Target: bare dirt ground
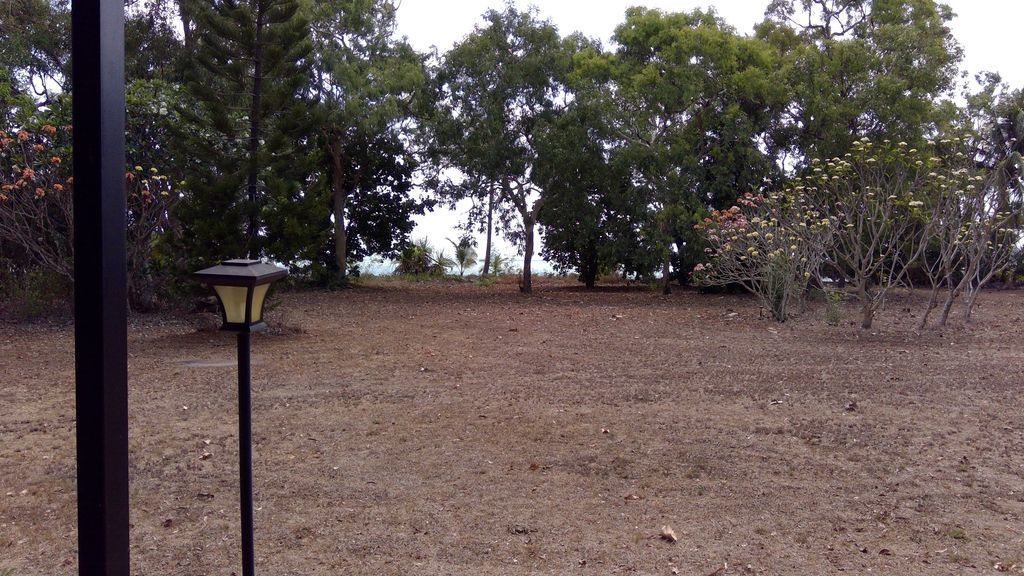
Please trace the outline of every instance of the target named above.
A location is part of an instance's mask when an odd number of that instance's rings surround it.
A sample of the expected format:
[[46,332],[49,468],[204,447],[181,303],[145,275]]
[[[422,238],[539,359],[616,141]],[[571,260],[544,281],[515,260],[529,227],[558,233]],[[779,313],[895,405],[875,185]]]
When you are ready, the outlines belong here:
[[[752,575],[1024,573],[1024,345],[1020,341],[1024,293],[985,293],[974,325],[916,336],[898,301],[870,333],[849,325],[828,328],[819,309],[782,326],[759,318],[754,301],[746,297],[617,290],[588,292],[564,282],[543,281],[532,297],[520,296],[513,285],[381,282],[346,291],[287,293],[270,322],[286,329],[254,339],[253,359],[257,569],[263,575],[748,574]],[[141,576],[229,575],[239,570],[234,342],[232,335],[204,329],[198,316],[136,318],[130,335],[132,572]],[[0,571],[14,568],[16,576],[76,574],[73,345],[69,326],[0,326]],[[663,526],[671,526],[679,541],[658,538]]]

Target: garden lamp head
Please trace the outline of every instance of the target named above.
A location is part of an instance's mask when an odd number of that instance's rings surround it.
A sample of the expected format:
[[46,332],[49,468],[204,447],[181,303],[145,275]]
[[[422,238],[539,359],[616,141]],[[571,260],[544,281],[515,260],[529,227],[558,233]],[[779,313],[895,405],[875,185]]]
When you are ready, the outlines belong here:
[[192,277],[202,283],[212,287],[220,303],[223,323],[221,329],[238,332],[257,332],[267,329],[262,319],[264,302],[270,284],[288,275],[287,269],[257,260],[235,259],[223,261],[218,265],[195,272]]

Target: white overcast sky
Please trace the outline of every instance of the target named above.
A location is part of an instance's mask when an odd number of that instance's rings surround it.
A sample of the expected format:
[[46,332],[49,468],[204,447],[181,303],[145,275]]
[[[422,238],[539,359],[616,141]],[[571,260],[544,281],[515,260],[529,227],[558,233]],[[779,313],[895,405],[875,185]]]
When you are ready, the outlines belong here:
[[[954,34],[965,52],[964,69],[972,75],[982,71],[998,71],[1012,88],[1024,88],[1024,65],[1020,64],[1020,51],[1016,47],[1020,24],[1024,19],[1024,0],[945,0],[957,16],[951,24]],[[622,21],[627,7],[638,5],[675,12],[711,7],[741,33],[752,33],[754,25],[763,19],[768,0],[651,0],[645,1],[589,0],[518,0],[514,3],[521,9],[533,6],[537,8],[541,17],[554,23],[563,35],[578,31],[589,37],[601,39],[607,45],[616,26]],[[502,8],[504,0],[398,0],[398,33],[405,36],[414,47],[423,52],[435,46],[441,54],[472,31],[481,21],[481,15],[490,8]],[[418,219],[413,238],[427,237],[435,246],[446,246],[445,238],[456,238],[459,233],[453,229],[460,219],[460,214],[444,210],[439,210]],[[498,250],[510,257],[516,249],[499,241]],[[547,267],[538,262],[534,265],[544,271]]]

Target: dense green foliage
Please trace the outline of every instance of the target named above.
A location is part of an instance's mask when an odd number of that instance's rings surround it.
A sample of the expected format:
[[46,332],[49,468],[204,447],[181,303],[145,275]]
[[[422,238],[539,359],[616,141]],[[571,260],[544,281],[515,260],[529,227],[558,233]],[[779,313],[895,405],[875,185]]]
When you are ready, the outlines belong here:
[[541,159],[536,140],[539,127],[557,116],[565,106],[564,82],[570,63],[570,43],[562,41],[553,25],[538,20],[535,14],[520,12],[510,5],[502,12],[491,10],[484,15],[485,26],[474,31],[445,55],[435,80],[438,92],[436,113],[432,116],[435,143],[445,164],[470,175],[469,186],[449,183],[441,188],[456,199],[493,189],[500,221],[508,237],[522,246],[524,255],[521,289],[528,293],[531,287],[530,265],[534,250],[534,232],[548,183],[539,178],[536,168]]
[[[219,259],[238,254],[268,255],[289,260],[295,226],[303,226],[310,198],[303,193],[311,182],[307,149],[309,145],[307,107],[300,95],[310,81],[308,56],[312,49],[305,5],[298,0],[227,0],[209,5],[196,4],[197,45],[186,74],[189,99],[180,102],[178,110],[194,128],[188,132],[189,175],[180,213],[187,252],[199,259]],[[259,234],[264,227],[269,234]]]
[[920,144],[925,136],[945,127],[951,119],[947,99],[952,96],[961,53],[947,24],[953,18],[949,7],[931,0],[772,0],[767,12],[768,18],[758,27],[757,35],[779,51],[777,68],[793,91],[785,112],[778,120],[771,144],[775,155],[787,155],[802,166],[813,160],[845,155],[854,141],[864,137]]
[[691,233],[693,224],[711,207],[723,207],[744,191],[756,189],[779,172],[776,162],[762,151],[760,146],[775,116],[786,102],[784,84],[776,77],[772,50],[761,40],[742,37],[712,14],[703,12],[668,14],[655,10],[631,8],[614,35],[617,50],[611,53],[587,52],[579,56],[581,72],[599,83],[596,93],[612,132],[610,143],[651,209],[647,230],[655,238],[653,245],[663,263],[663,280],[668,290],[672,243],[684,259],[693,260],[696,244]]
[[615,161],[604,145],[605,137],[595,137],[607,132],[598,109],[593,109],[578,100],[567,112],[541,129],[537,141],[542,161],[537,165],[538,177],[547,183],[545,208],[539,213],[544,239],[543,256],[561,272],[577,271],[580,279],[587,287],[593,287],[599,275],[615,271],[621,266],[626,274],[649,270],[656,263],[642,260],[653,252],[635,232],[645,225],[647,209],[639,188],[631,184],[627,167]]
[[311,32],[314,45],[314,80],[308,88],[317,105],[315,114],[317,126],[311,136],[315,138],[323,166],[323,180],[326,186],[333,241],[315,266],[329,272],[335,282],[344,283],[350,265],[371,253],[391,258],[407,243],[413,226],[411,215],[423,212],[424,204],[411,198],[413,179],[419,163],[408,137],[415,119],[413,110],[425,91],[426,75],[422,57],[395,35],[395,5],[385,0],[329,0],[315,3],[312,11]]

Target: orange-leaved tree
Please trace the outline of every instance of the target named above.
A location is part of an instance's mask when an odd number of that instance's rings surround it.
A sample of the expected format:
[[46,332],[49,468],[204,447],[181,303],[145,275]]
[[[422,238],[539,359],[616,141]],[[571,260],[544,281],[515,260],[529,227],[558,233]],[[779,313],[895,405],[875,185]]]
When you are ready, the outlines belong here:
[[[73,191],[74,182],[71,169],[71,127],[42,124],[37,127],[24,127],[13,133],[0,132],[0,241],[6,246],[4,255],[23,266],[41,267],[73,283],[74,242]],[[148,272],[155,237],[173,229],[168,213],[178,196],[170,180],[155,167],[129,166],[125,174],[127,252],[130,299],[134,307],[148,307],[151,303],[152,286]]]

